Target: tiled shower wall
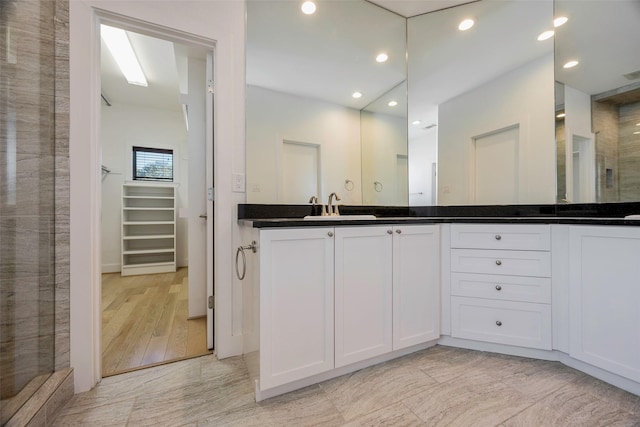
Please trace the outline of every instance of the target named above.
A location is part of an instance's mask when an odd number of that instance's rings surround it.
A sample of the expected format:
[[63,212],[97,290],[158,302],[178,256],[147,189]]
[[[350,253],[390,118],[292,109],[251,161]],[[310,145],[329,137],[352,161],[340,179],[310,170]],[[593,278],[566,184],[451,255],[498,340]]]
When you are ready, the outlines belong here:
[[16,394],[35,377],[69,367],[69,160],[68,149],[69,133],[68,0],[3,0],[0,4],[0,393],[3,401]]

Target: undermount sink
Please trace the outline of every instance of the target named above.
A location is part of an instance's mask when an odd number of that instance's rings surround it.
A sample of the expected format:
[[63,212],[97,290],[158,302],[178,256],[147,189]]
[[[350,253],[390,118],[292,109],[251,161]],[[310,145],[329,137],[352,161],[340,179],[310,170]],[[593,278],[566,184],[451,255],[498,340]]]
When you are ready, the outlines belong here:
[[349,220],[374,220],[377,218],[373,215],[338,215],[334,216],[306,216],[302,219],[307,220],[338,220],[342,221]]

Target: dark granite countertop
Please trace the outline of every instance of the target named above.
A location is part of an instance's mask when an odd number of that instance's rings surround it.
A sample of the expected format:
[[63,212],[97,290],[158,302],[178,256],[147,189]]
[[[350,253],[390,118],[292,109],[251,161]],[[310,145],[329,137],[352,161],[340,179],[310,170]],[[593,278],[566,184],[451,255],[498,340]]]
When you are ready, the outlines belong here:
[[640,226],[640,220],[635,219],[613,218],[579,217],[381,217],[376,219],[366,220],[315,220],[311,221],[298,218],[241,219],[241,224],[257,228],[300,227],[358,226],[410,224],[464,223],[475,224],[562,224],[585,225],[609,225]]
[[270,205],[242,204],[238,206],[238,219],[242,224],[256,228],[356,226],[412,224],[460,223],[543,224],[604,225],[629,226],[640,226],[640,219],[625,219],[625,215],[640,214],[640,203],[636,202],[620,203],[558,205],[515,205],[493,206],[436,206],[414,207],[358,206],[339,206],[343,217],[365,214],[375,215],[377,219],[363,220],[333,219],[329,220],[303,220],[304,216],[312,214],[312,207],[308,205]]

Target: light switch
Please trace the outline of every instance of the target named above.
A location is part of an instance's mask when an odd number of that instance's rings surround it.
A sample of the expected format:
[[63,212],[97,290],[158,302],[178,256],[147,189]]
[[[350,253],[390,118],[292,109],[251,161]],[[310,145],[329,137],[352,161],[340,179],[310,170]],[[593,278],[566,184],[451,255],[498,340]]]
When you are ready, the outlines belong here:
[[235,192],[241,192],[241,193],[245,191],[245,175],[243,174],[233,174],[232,179],[233,183],[232,184],[232,191]]

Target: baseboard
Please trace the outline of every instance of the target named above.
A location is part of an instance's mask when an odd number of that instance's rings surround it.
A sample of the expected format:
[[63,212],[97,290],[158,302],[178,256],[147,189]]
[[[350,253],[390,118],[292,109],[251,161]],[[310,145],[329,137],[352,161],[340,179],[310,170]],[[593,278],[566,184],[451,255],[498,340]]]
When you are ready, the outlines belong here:
[[121,272],[121,265],[122,264],[119,263],[115,264],[103,264],[101,268],[102,268],[101,272],[104,273],[114,273]]

